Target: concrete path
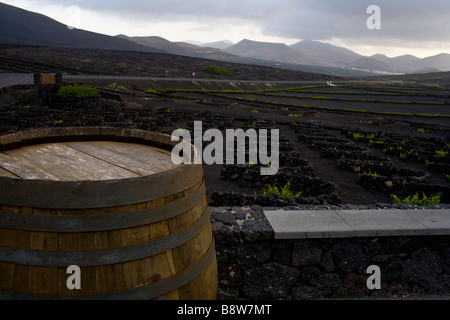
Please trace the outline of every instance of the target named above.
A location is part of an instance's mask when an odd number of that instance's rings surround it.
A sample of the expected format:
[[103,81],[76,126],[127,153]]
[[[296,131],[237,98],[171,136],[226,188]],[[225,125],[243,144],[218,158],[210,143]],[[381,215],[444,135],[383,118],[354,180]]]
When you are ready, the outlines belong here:
[[281,211],[266,211],[264,212],[275,233],[275,239],[297,239],[330,238],[375,237],[382,236],[427,236],[450,235],[450,210],[356,210],[302,211]]
[[[321,84],[325,85],[327,83],[324,81],[270,81],[248,80],[222,79],[224,80],[217,79],[177,78],[144,77],[132,76],[99,75],[63,75],[63,80],[108,80],[113,81],[126,80],[149,81],[166,81],[193,82],[191,81],[200,82],[206,82],[227,83],[231,82],[240,83],[259,83],[282,84]],[[341,82],[337,81],[340,83],[345,83],[341,81]]]
[[0,88],[4,87],[8,87],[18,85],[30,85],[34,83],[34,78],[33,74],[12,74],[0,73]]

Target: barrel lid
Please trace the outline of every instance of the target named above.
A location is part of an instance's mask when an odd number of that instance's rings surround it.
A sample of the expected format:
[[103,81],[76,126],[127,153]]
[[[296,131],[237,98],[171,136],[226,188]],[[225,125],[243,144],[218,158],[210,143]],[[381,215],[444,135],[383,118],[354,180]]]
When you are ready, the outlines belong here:
[[17,206],[49,208],[93,208],[109,206],[118,206],[155,200],[168,195],[183,191],[197,184],[203,177],[203,171],[200,165],[175,165],[171,158],[171,150],[178,142],[172,142],[170,136],[146,131],[111,128],[50,128],[26,131],[0,136],[0,204]]
[[22,147],[0,153],[0,176],[5,176],[13,178],[34,180],[38,179],[60,181],[97,181],[143,177],[174,169],[180,166],[172,162],[170,152],[164,149],[133,143],[110,141],[75,141],[68,142],[47,143]]

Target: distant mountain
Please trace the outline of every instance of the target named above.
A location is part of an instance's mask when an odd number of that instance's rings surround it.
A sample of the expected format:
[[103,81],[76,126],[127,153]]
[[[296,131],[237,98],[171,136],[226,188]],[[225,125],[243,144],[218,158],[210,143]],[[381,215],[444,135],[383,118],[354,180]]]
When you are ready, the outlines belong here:
[[[173,54],[191,57],[207,59],[214,61],[222,61],[234,63],[280,68],[304,72],[336,75],[336,72],[303,65],[282,63],[278,65],[272,61],[261,60],[237,56],[215,48],[198,46],[186,43],[173,43],[160,37],[147,37],[129,38],[123,35],[114,37],[86,31],[74,29],[70,30],[67,26],[43,15],[17,8],[0,2],[0,43],[7,44],[37,46],[90,49],[116,50]],[[343,74],[347,76],[356,74],[352,72]]]
[[[285,69],[311,73],[325,74],[335,76],[367,76],[372,74],[364,71],[357,71],[348,69],[334,68],[326,68],[319,66],[314,66],[312,60],[306,57],[302,57],[287,46],[283,44],[266,43],[247,40],[243,40],[237,45],[233,45],[229,48],[223,50],[213,47],[222,44],[233,44],[226,41],[215,43],[207,43],[200,46],[184,42],[171,42],[163,38],[154,36],[146,37],[129,37],[122,35],[116,37],[130,40],[142,45],[147,45],[174,54],[205,59],[236,63],[243,64],[247,64]],[[256,55],[242,53],[238,55],[231,52],[241,52],[247,49],[251,51],[253,46]],[[278,49],[284,50],[280,53]]]
[[142,37],[129,37],[125,35],[119,35],[115,37],[128,40],[141,45],[149,47],[153,47],[173,54],[184,55],[188,54],[189,48],[193,48],[198,46],[190,44],[174,43],[167,40],[161,37],[154,36]]
[[184,42],[172,42],[168,40],[161,37],[154,36],[144,37],[129,37],[125,35],[118,35],[117,38],[125,39],[136,43],[140,45],[159,49],[172,54],[194,57],[212,59],[218,59],[223,60],[232,59],[233,57],[229,54],[219,49],[211,47],[205,47],[192,44]]
[[398,72],[402,72],[406,73],[411,72],[418,70],[422,68],[421,63],[421,59],[411,55],[406,55],[390,58],[384,55],[377,54],[371,57],[372,58],[387,64],[391,66],[394,70]]
[[428,67],[429,68],[433,68],[437,69],[441,71],[450,71],[450,54],[443,53],[438,55],[422,59],[422,64],[423,62],[422,68]]
[[404,55],[392,58],[390,58],[384,55],[378,54],[371,57],[372,58],[378,60],[387,64],[397,72],[410,73],[423,73],[429,71],[429,72],[446,71],[450,71],[450,54],[441,54],[427,58],[421,59],[412,55]]
[[31,12],[8,5],[0,3],[0,43],[43,46],[52,46],[74,48],[101,49],[110,50],[138,51],[163,53],[163,51],[153,48],[145,46],[123,39],[86,31],[75,29],[70,30],[67,26],[43,15]]
[[347,65],[347,69],[348,68],[368,71],[376,73],[394,73],[394,70],[387,64],[378,60],[371,58],[365,57],[363,57]]
[[224,50],[234,45],[234,43],[230,41],[226,40],[222,40],[224,41],[213,42],[201,44],[202,47],[206,47],[215,48],[219,49]]
[[297,53],[291,48],[285,44],[253,41],[245,39],[234,45],[224,50],[232,54],[257,59],[293,64],[314,65],[314,60],[306,56]]
[[203,42],[194,40],[184,40],[186,41],[182,41],[184,42],[195,45],[200,46],[202,46]]
[[381,54],[377,54],[370,57],[365,57],[348,49],[317,41],[305,40],[291,46],[297,53],[313,58],[316,65],[327,67],[337,67],[364,70],[369,70],[377,72],[400,73],[417,73],[444,71],[450,71],[450,54],[441,54],[436,56],[423,59],[418,58],[412,55],[407,55],[391,58]]
[[405,55],[392,58],[379,54],[369,57],[364,56],[345,48],[317,41],[307,40],[302,41],[290,46],[278,43],[272,43],[243,40],[237,44],[226,49],[226,52],[241,56],[278,62],[281,63],[306,65],[327,68],[340,68],[341,72],[337,70],[332,71],[339,74],[345,70],[359,70],[364,72],[381,73],[404,73],[450,71],[450,54],[442,54],[435,56],[421,59],[411,55]]
[[10,44],[57,47],[115,50],[161,53],[179,55],[212,60],[255,65],[337,76],[365,76],[377,73],[404,73],[450,71],[450,54],[443,54],[422,59],[409,55],[392,58],[380,54],[369,57],[365,57],[348,49],[317,41],[305,40],[291,46],[281,43],[260,42],[245,39],[236,44],[226,41],[213,42],[200,45],[184,42],[172,42],[158,36],[140,37],[130,37],[123,35],[113,37],[83,30],[70,29],[65,25],[45,16],[17,8],[0,2],[0,43]]
[[348,70],[370,73],[395,73],[394,68],[386,62],[363,56],[348,49],[317,41],[305,40],[290,46],[280,43],[276,43],[260,42],[248,40],[243,40],[237,44],[225,49],[226,52],[240,56],[295,65],[303,65],[314,66],[332,74],[348,74]]
[[339,67],[344,68],[349,64],[363,57],[363,56],[356,53],[348,49],[317,41],[305,40],[290,46],[295,52],[303,56],[311,57],[314,61],[316,65],[327,67]]

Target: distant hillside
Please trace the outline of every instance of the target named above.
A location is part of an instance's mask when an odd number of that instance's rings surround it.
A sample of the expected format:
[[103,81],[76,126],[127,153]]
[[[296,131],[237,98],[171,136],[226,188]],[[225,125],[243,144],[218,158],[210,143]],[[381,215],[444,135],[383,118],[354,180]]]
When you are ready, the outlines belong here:
[[0,3],[0,43],[25,45],[52,46],[74,48],[81,48],[130,51],[157,52],[164,52],[154,48],[143,46],[127,40],[76,29],[71,30],[65,25],[45,16]]
[[252,58],[286,63],[293,64],[314,65],[314,60],[306,56],[297,53],[287,45],[280,43],[257,42],[246,39],[224,50],[227,52],[233,54]]
[[348,49],[317,41],[305,40],[291,46],[279,43],[272,43],[243,40],[237,44],[226,49],[226,52],[236,55],[251,58],[277,62],[281,64],[297,65],[314,67],[321,72],[328,72],[335,75],[347,76],[354,72],[362,72],[366,75],[382,72],[394,72],[392,67],[386,63],[360,55]]
[[391,66],[395,71],[400,72],[404,72],[406,73],[413,72],[422,68],[421,63],[421,59],[416,57],[412,55],[406,55],[390,58],[384,55],[377,54],[371,57],[372,58],[387,64]]
[[219,49],[224,50],[234,45],[234,43],[230,41],[226,40],[222,40],[224,41],[219,41],[215,42],[205,43],[201,44],[202,47],[206,47],[215,48]]
[[[325,68],[312,65],[313,61],[306,57],[302,57],[287,46],[283,44],[275,44],[244,40],[239,43],[223,50],[214,47],[214,43],[204,45],[200,46],[183,42],[172,42],[163,38],[154,36],[144,37],[128,37],[124,35],[118,35],[117,37],[130,40],[139,44],[153,47],[168,52],[168,53],[190,57],[244,64],[251,64],[260,66],[273,67],[311,73],[325,74],[335,76],[367,76],[372,73],[339,68]],[[246,47],[250,51],[254,52],[246,52]],[[240,54],[235,54],[231,52],[240,52]],[[226,41],[221,44],[226,44]]]
[[353,62],[363,57],[363,56],[356,53],[348,49],[317,41],[306,40],[296,43],[290,47],[297,53],[303,56],[307,56],[312,58],[316,65],[324,66],[329,67],[338,67],[345,68],[348,64]]
[[450,54],[446,54],[445,53],[430,57],[429,57],[422,59],[423,64],[422,68],[428,67],[429,68],[434,68],[443,71],[450,71]]
[[197,79],[225,79],[259,81],[321,81],[340,80],[336,77],[321,74],[301,72],[277,68],[254,65],[249,65],[226,62],[214,61],[215,64],[229,71],[229,75],[214,75],[202,72],[203,68],[211,64],[212,60],[160,53],[138,52],[111,50],[102,50],[78,48],[44,47],[35,47],[4,44],[0,44],[0,70],[5,73],[63,72],[69,74],[94,74],[104,76],[108,75],[112,76],[111,83],[116,76],[132,76],[165,78],[167,69],[170,78],[190,79],[195,71]]
[[243,40],[237,44],[226,49],[226,52],[245,57],[274,61],[281,63],[306,65],[327,68],[339,68],[340,70],[332,69],[338,73],[346,73],[346,70],[355,70],[375,72],[398,73],[408,73],[423,72],[427,70],[434,71],[450,71],[450,54],[442,54],[435,56],[422,59],[409,55],[392,58],[379,54],[370,57],[366,57],[345,48],[317,41],[305,40],[290,46],[278,43],[272,43]]
[[390,58],[384,55],[378,54],[371,57],[372,58],[385,63],[397,72],[410,73],[422,73],[427,70],[432,71],[450,71],[450,54],[442,54],[422,59],[419,58],[412,55],[404,55],[392,58]]
[[125,39],[136,43],[140,45],[146,46],[159,49],[172,54],[187,56],[192,57],[222,60],[229,60],[233,59],[233,56],[225,52],[220,49],[209,47],[204,47],[184,42],[172,42],[161,37],[154,36],[144,37],[129,37],[125,35],[118,35],[117,38]]
[[196,45],[184,42],[172,42],[158,36],[140,37],[129,37],[122,35],[114,37],[76,29],[71,30],[65,25],[45,16],[0,3],[0,44],[93,49],[159,53],[176,55],[250,65],[255,65],[342,77],[361,76],[372,76],[379,72],[404,73],[450,71],[450,54],[443,54],[422,59],[409,55],[392,58],[382,55],[375,55],[371,57],[365,57],[345,48],[317,41],[305,40],[291,46],[280,43],[261,42],[249,40],[243,40],[234,45],[227,41],[214,42],[202,45]]
[[378,60],[370,58],[364,57],[357,60],[352,63],[348,64],[347,68],[352,68],[360,70],[365,70],[373,72],[382,73],[394,73],[394,70],[387,64]]

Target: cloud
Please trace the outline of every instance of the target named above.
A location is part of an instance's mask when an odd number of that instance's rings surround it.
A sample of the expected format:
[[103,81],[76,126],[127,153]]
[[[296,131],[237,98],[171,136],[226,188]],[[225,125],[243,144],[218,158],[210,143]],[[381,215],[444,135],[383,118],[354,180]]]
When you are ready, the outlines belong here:
[[[216,0],[212,1],[208,0],[136,0],[132,1],[106,0],[93,1],[85,0],[75,0],[70,3],[103,14],[109,14],[130,19],[140,19],[153,22],[188,21],[209,25],[239,22],[259,26],[264,34],[277,37],[291,38],[325,40],[336,38],[358,39],[373,38],[383,41],[401,40],[418,41],[450,41],[450,1],[446,0],[344,0]],[[366,21],[369,16],[366,12],[367,8],[373,4],[380,6],[382,13],[382,29],[377,33],[370,32],[366,27]],[[68,1],[44,1],[50,3],[69,3]]]
[[[251,38],[262,41],[275,40],[297,41],[307,39],[327,41],[338,39],[342,42],[363,46],[408,47],[424,48],[430,45],[450,49],[450,1],[446,0],[326,0],[159,0],[135,0],[131,1],[119,0],[16,0],[8,3],[22,7],[47,8],[53,7],[61,10],[71,5],[78,5],[84,14],[85,23],[94,28],[96,16],[97,28],[104,27],[96,32],[104,32],[105,26],[109,22],[109,33],[127,33],[131,35],[157,35],[165,37],[170,36],[169,40],[183,40],[204,37],[195,40],[212,41],[227,39],[238,41],[243,38]],[[367,8],[374,4],[381,8],[382,30],[369,30],[366,25],[368,17]],[[174,39],[173,35],[179,36]],[[116,30],[120,27],[122,31]]]
[[[376,0],[340,1],[335,0],[325,1],[304,0],[293,3],[288,14],[280,19],[274,16],[270,24],[264,24],[264,31],[268,34],[276,34],[291,37],[299,37],[305,39],[327,40],[334,38],[388,41],[400,40],[405,41],[432,41],[436,40],[445,41],[450,41],[449,23],[450,19],[450,0],[439,0],[421,1],[417,0],[401,1]],[[381,8],[381,15],[382,29],[375,32],[367,29],[366,22],[370,15],[366,11],[369,6],[375,3]]]

